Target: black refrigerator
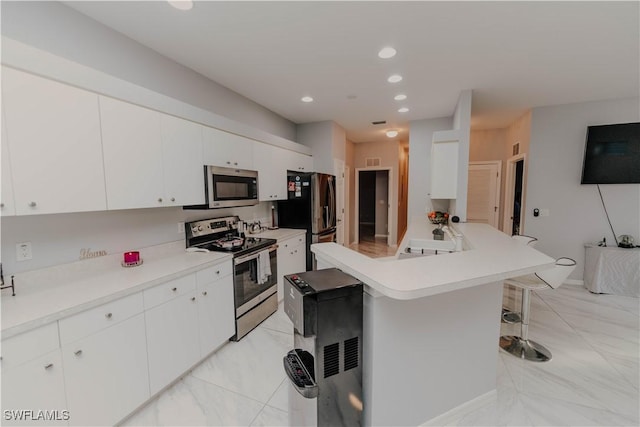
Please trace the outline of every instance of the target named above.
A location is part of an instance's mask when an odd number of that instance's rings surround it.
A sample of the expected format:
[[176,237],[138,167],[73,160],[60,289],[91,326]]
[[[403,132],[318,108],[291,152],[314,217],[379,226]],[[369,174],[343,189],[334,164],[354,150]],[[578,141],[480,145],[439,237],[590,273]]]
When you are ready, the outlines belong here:
[[315,269],[310,247],[311,243],[336,242],[336,196],[335,177],[331,175],[318,173],[301,173],[289,171],[287,175],[287,200],[278,201],[278,227],[306,229],[306,271]]

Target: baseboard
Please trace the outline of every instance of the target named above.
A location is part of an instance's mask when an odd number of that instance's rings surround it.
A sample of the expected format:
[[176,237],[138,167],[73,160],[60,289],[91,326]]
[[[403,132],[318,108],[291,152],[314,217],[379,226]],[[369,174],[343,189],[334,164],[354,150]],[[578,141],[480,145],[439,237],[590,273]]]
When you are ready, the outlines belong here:
[[421,426],[437,426],[450,425],[454,424],[456,420],[488,404],[497,399],[497,390],[495,389],[488,392],[458,406],[421,424]]
[[388,236],[388,234],[375,234],[374,237],[377,238],[387,238]]
[[567,279],[569,280],[565,280],[563,283],[567,285],[580,286],[584,286],[584,282],[583,280],[575,279]]

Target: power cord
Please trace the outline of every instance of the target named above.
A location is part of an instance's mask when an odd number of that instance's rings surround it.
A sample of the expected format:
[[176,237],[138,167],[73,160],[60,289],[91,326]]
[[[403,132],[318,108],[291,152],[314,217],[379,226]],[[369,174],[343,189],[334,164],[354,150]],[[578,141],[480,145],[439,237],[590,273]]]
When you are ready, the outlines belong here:
[[602,194],[599,184],[596,184],[606,216],[608,222],[614,237],[614,239],[616,243],[616,248],[619,244],[617,237],[614,231],[608,214],[604,200]]

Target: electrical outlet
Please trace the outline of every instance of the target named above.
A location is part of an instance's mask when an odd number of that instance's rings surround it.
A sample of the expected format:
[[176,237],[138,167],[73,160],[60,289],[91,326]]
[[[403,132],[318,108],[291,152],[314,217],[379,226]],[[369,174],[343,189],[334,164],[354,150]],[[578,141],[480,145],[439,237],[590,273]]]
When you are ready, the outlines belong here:
[[16,260],[18,261],[22,261],[31,260],[32,258],[32,247],[31,242],[22,242],[24,243],[20,243],[16,244]]
[[178,232],[179,234],[183,234],[185,230],[185,223],[183,222],[178,222]]

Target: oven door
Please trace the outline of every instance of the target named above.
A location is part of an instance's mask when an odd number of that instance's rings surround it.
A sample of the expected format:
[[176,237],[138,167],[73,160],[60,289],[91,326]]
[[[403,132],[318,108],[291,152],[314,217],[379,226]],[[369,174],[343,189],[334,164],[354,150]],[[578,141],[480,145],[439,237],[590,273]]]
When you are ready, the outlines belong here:
[[260,251],[234,259],[234,287],[236,318],[240,317],[271,296],[277,291],[277,244],[265,249],[269,251],[269,262],[271,274],[263,283],[260,283],[259,277],[259,257]]

